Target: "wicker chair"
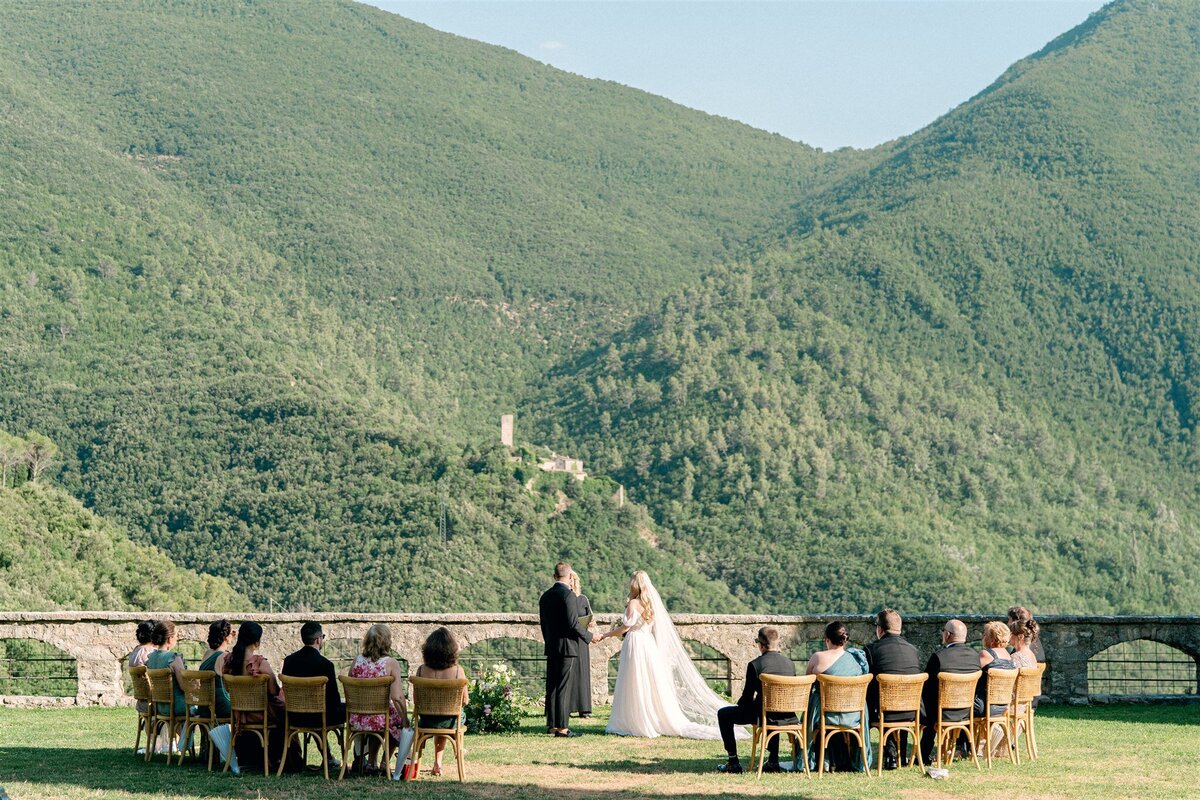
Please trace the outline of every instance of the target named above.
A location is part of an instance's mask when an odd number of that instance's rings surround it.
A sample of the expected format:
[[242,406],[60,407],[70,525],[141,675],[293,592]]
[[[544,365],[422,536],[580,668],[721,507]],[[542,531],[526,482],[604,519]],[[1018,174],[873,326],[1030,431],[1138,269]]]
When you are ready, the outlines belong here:
[[1010,729],[1012,733],[1012,749],[1016,758],[1016,763],[1020,764],[1020,756],[1018,741],[1020,734],[1024,732],[1027,751],[1030,760],[1035,760],[1038,756],[1037,743],[1034,728],[1034,701],[1041,694],[1043,677],[1046,667],[1046,663],[1040,663],[1036,668],[1020,668],[1014,694],[1014,701],[1010,707]]
[[[975,747],[974,732],[974,700],[976,685],[983,672],[978,670],[970,673],[953,673],[941,672],[938,676],[939,684],[938,705],[934,722],[935,730],[936,766],[942,768],[944,755],[948,763],[949,758],[945,752],[948,748],[952,757],[954,744],[958,737],[951,734],[962,731],[968,738],[971,754],[977,768],[980,769]],[[956,722],[944,720],[944,711],[964,711],[969,714],[966,720]]]
[[[208,738],[208,750],[207,769],[212,770],[214,748],[211,741],[211,732],[214,727],[230,723],[230,718],[220,718],[216,716],[216,672],[207,670],[203,671],[186,670],[182,673],[183,687],[187,708],[180,742],[188,741],[189,734],[199,729],[202,737]],[[182,765],[185,753],[181,746],[179,754],[179,764]],[[207,713],[203,715],[198,714],[201,707],[207,709]],[[197,713],[193,713],[194,707]]]
[[[230,696],[232,715],[230,749],[231,754],[240,734],[245,732],[254,734],[260,741],[263,749],[263,776],[269,775],[269,742],[270,730],[279,726],[269,723],[269,696],[268,683],[270,676],[264,674],[251,676],[223,674],[223,683]],[[261,714],[261,722],[245,722],[239,714]],[[231,759],[227,758],[223,771],[229,771]]]
[[[146,760],[151,760],[156,749],[160,728],[166,725],[168,742],[175,742],[177,733],[183,724],[183,718],[176,715],[174,701],[174,673],[171,667],[157,669],[146,669],[146,675],[151,691],[150,716],[150,741],[147,747]],[[163,714],[158,711],[159,704],[166,704],[169,713]],[[169,746],[165,753],[168,765],[170,763],[171,749]]]
[[[900,762],[904,762],[904,754],[900,746],[902,739],[901,734],[907,732],[912,736],[913,754],[909,765],[924,767],[920,749],[920,726],[919,719],[923,687],[929,675],[923,673],[904,675],[894,674],[879,674],[875,676],[879,689],[879,718],[875,724],[879,734],[878,773],[882,776],[885,744],[890,736],[896,736]],[[911,713],[912,720],[886,722],[887,714],[902,713]]]
[[[280,679],[283,687],[285,715],[283,751],[286,755],[292,739],[298,736],[308,736],[317,737],[323,759],[324,777],[329,780],[329,759],[328,734],[334,732],[340,741],[342,737],[342,725],[331,727],[327,724],[326,709],[326,687],[328,680],[326,676],[308,677],[296,677],[281,675]],[[320,715],[321,725],[293,725],[291,714]],[[286,763],[286,757],[281,759],[277,774],[281,775]]]
[[[345,696],[346,718],[342,752],[342,763],[339,780],[345,778],[354,742],[359,738],[378,739],[385,753],[384,764],[390,762],[392,747],[390,732],[391,710],[390,696],[391,687],[395,680],[393,675],[375,678],[356,678],[338,675]],[[382,715],[384,722],[381,730],[371,730],[355,728],[351,725],[350,714],[367,715]],[[390,777],[387,770],[383,770],[384,778]]]
[[[869,736],[867,726],[866,693],[873,676],[868,673],[860,676],[833,676],[822,674],[816,676],[820,691],[821,711],[818,722],[819,738],[819,750],[818,754],[819,774],[824,772],[825,751],[830,738],[839,733],[858,740],[863,762],[864,774],[871,777],[866,748]],[[830,725],[826,718],[829,713],[860,713],[859,726]]]
[[[762,674],[760,678],[762,689],[762,711],[759,721],[752,727],[752,748],[750,764],[753,769],[756,751],[759,758],[757,774],[761,778],[767,753],[767,745],[773,737],[787,735],[792,744],[793,760],[794,765],[800,752],[804,754],[803,767],[805,774],[809,774],[807,759],[808,739],[806,720],[812,686],[817,678],[813,675],[789,676]],[[774,724],[767,719],[767,714],[793,713],[799,720],[799,724]]]
[[[984,716],[974,718],[976,743],[984,745],[986,763],[991,769],[993,749],[997,743],[992,741],[992,733],[994,726],[999,725],[1003,733],[1004,741],[1008,746],[1010,761],[1015,764],[1013,729],[1010,725],[1011,710],[1013,703],[1015,685],[1019,674],[1019,670],[989,669],[987,677],[987,683]],[[997,715],[992,713],[992,706],[1003,706],[1003,711]]]
[[[420,762],[426,742],[439,736],[448,737],[454,747],[460,782],[466,780],[463,753],[463,737],[467,727],[461,720],[463,701],[463,690],[468,684],[467,679],[436,679],[411,677],[409,681],[413,688],[413,717],[416,722],[415,737],[413,746],[415,771],[419,778]],[[419,725],[421,715],[439,715],[455,717],[456,723],[454,728],[424,728]]]
[[134,754],[136,755],[140,746],[143,731],[145,731],[147,744],[145,758],[149,759],[151,751],[149,745],[151,735],[150,724],[152,717],[152,702],[150,686],[146,674],[147,668],[142,665],[128,668],[128,672],[133,688],[133,696],[137,704],[144,707],[137,709],[137,729],[134,748]]

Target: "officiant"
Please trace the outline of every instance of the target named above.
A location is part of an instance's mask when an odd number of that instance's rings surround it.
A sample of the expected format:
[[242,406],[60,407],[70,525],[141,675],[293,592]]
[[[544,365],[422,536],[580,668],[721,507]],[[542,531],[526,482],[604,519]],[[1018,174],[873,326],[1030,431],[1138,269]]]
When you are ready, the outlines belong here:
[[[582,719],[590,718],[592,710],[592,698],[590,664],[590,644],[581,641],[579,651],[578,679],[576,683],[576,691],[571,709]],[[591,629],[593,613],[589,599],[581,593],[581,581],[577,572],[571,571],[570,584],[572,591],[576,596],[579,621],[586,628]]]
[[558,737],[572,737],[581,735],[569,729],[569,716],[573,706],[580,674],[580,650],[588,651],[586,645],[592,641],[592,634],[579,622],[578,599],[570,586],[571,566],[565,562],[558,562],[554,572],[555,583],[542,594],[539,603],[539,616],[547,660],[545,708],[549,732]]

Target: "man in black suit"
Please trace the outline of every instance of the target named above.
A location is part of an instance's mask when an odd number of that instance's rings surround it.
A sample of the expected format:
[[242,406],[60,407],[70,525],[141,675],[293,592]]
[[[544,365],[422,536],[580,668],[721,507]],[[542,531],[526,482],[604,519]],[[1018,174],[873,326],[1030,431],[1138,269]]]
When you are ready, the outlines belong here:
[[[751,724],[760,721],[763,700],[760,674],[795,676],[794,663],[780,652],[780,636],[778,630],[772,627],[763,627],[758,631],[756,639],[761,655],[748,664],[743,691],[736,704],[718,709],[717,721],[728,756],[727,762],[717,768],[723,773],[735,774],[743,772],[739,760],[733,726]],[[780,736],[772,738],[767,748],[768,758],[763,768],[763,772],[779,772],[778,752]],[[771,723],[781,725],[800,724],[795,715],[772,713],[767,716]]]
[[579,673],[580,644],[592,642],[592,634],[579,622],[577,600],[569,585],[571,566],[563,561],[556,565],[554,576],[556,582],[540,597],[539,614],[547,661],[545,708],[548,728],[553,735],[563,737],[581,735],[569,730],[569,718]]
[[[924,727],[921,744],[923,758],[926,764],[935,763],[935,720],[928,718],[937,713],[939,688],[938,676],[941,672],[952,673],[972,673],[980,670],[979,652],[966,645],[967,627],[961,620],[953,619],[946,623],[942,633],[943,647],[931,655],[925,669],[929,677],[923,688],[922,704],[924,710],[922,721]],[[969,709],[944,712],[944,721],[961,721],[968,718]]]
[[[867,645],[865,651],[870,672],[875,675],[884,674],[912,675],[921,673],[919,654],[916,648],[902,636],[902,616],[893,609],[887,608],[878,613],[876,619],[876,630],[877,640]],[[867,690],[867,704],[870,721],[874,723],[879,719],[879,684],[873,680]],[[895,737],[889,737],[884,753],[884,769],[896,769],[898,756]],[[912,721],[912,714],[903,712],[888,712],[885,722]],[[901,733],[900,751],[907,749],[907,733]]]
[[[320,623],[312,621],[303,624],[300,633],[302,648],[284,658],[281,674],[293,677],[317,677],[324,676],[328,679],[325,687],[326,699],[326,724],[330,727],[343,724],[345,720],[345,707],[341,700],[334,666],[332,662],[321,654],[320,650],[326,638]],[[292,714],[291,719],[295,725],[320,725],[320,715]]]

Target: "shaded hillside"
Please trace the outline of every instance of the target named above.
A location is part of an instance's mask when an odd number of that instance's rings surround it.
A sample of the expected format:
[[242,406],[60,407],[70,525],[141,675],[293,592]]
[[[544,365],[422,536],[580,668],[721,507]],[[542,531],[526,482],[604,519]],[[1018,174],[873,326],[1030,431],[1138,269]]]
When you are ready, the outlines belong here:
[[706,288],[670,300],[615,340],[561,369],[538,394],[544,426],[568,419],[571,445],[623,479],[664,525],[690,541],[714,573],[745,594],[784,598],[780,608],[866,610],[892,601],[918,610],[994,610],[1016,599],[1046,611],[1179,611],[1199,601],[1197,524],[1196,331],[1200,330],[1200,112],[1200,9],[1188,3],[1123,3],[1109,7],[1074,33],[1012,68],[997,85],[916,134],[878,152],[879,163],[794,206],[796,216],[783,243],[768,241],[738,269],[719,270]]

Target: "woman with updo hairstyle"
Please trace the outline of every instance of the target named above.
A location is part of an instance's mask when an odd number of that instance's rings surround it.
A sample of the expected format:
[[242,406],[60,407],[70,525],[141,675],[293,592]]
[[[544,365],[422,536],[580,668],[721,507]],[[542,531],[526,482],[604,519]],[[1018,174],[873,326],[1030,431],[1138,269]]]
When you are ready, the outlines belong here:
[[[459,645],[452,633],[446,627],[439,627],[432,632],[422,646],[422,663],[415,672],[418,677],[437,679],[466,679],[466,673],[458,663]],[[418,726],[424,728],[454,728],[459,721],[452,715],[422,715],[418,721]],[[440,775],[442,771],[442,756],[448,741],[446,737],[438,736],[435,740],[435,757],[432,774]],[[468,703],[470,697],[464,685],[462,701],[464,706]]]
[[1009,623],[1011,659],[1019,668],[1035,668],[1038,662],[1032,645],[1038,639],[1039,627],[1033,618],[1022,620],[1014,620]]
[[143,666],[151,653],[155,648],[151,642],[153,630],[158,621],[152,620],[144,620],[138,624],[135,633],[137,644],[127,657],[127,668]]
[[[218,718],[228,718],[230,714],[230,702],[228,693],[224,686],[220,669],[222,658],[236,638],[229,620],[222,619],[211,624],[207,636],[208,649],[203,656],[198,670],[215,672],[215,713]],[[208,707],[199,707],[200,716],[208,716]]]
[[[182,686],[182,674],[187,668],[185,661],[179,653],[174,650],[178,637],[175,624],[168,620],[156,622],[151,634],[151,643],[155,649],[148,657],[145,664],[148,670],[170,668],[173,673],[173,702],[175,716],[183,717],[186,711],[186,704]],[[171,707],[165,703],[157,703],[158,714],[165,716],[171,713]]]
[[[824,648],[812,654],[806,668],[806,674],[842,676],[861,676],[870,672],[865,652],[858,648],[849,646],[849,633],[844,623],[837,621],[827,624],[824,633]],[[863,763],[871,763],[870,741],[866,742],[866,754],[861,754],[857,741],[849,742],[842,736],[834,736],[825,749],[825,771],[863,771]],[[861,723],[861,712],[825,713],[826,724],[856,727]],[[811,730],[819,726],[821,711],[819,684],[814,682],[811,695],[808,723]],[[818,770],[819,743],[810,744],[809,754],[810,770]]]

